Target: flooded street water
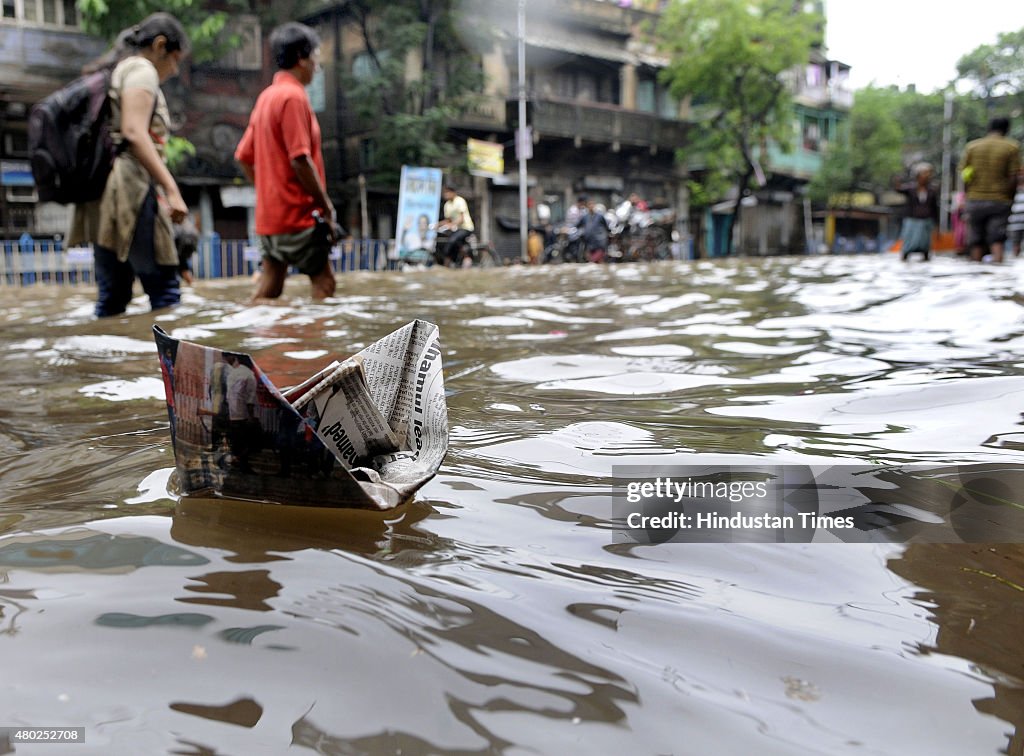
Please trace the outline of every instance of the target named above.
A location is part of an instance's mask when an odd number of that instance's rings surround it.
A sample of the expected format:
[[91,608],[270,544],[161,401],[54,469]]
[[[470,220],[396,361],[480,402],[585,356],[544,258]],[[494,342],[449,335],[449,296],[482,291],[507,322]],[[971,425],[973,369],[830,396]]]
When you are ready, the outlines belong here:
[[246,308],[249,281],[203,282],[156,322],[175,337],[251,353],[279,387],[292,384],[419,316],[441,326],[452,445],[439,474],[410,503],[390,513],[314,510],[178,496],[151,315],[140,298],[125,319],[94,321],[91,288],[1,290],[0,386],[0,725],[85,727],[85,745],[13,746],[15,753],[80,754],[482,753],[793,754],[1022,754],[1024,747],[1024,548],[1019,544],[622,544],[612,540],[612,465],[685,465],[710,458],[778,464],[1024,462],[1024,262],[982,267],[951,259],[908,265],[885,255],[378,274],[340,275],[337,298],[311,305],[305,278],[291,277],[280,305]]

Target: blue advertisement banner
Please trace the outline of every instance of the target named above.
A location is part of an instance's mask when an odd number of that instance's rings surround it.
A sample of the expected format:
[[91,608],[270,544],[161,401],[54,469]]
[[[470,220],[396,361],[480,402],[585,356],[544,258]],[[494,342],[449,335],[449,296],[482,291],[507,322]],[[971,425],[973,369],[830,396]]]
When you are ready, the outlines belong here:
[[439,216],[442,184],[442,170],[437,168],[402,166],[396,235],[396,252],[399,257],[408,256],[414,253],[432,253],[436,237],[436,223]]

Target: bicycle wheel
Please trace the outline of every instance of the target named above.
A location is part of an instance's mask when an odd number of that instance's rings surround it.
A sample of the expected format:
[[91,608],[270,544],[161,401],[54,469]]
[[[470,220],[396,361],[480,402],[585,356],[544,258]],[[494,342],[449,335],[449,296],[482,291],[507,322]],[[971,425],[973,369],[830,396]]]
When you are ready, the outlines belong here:
[[661,256],[660,252],[663,247],[667,248],[668,237],[666,233],[662,228],[652,227],[646,230],[643,237],[643,260],[650,261],[665,259]]

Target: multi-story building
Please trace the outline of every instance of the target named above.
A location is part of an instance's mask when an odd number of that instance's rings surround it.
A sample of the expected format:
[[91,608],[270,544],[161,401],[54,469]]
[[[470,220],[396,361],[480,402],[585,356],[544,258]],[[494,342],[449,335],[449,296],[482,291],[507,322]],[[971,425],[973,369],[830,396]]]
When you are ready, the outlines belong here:
[[[533,152],[528,162],[528,189],[533,207],[546,202],[556,221],[581,192],[608,206],[635,191],[654,206],[673,209],[684,237],[687,230],[686,168],[676,160],[676,151],[687,143],[687,105],[676,101],[657,78],[666,63],[649,39],[661,9],[660,0],[525,0],[525,92]],[[196,154],[176,170],[187,201],[196,209],[204,232],[237,239],[250,235],[254,195],[241,179],[231,157],[256,97],[272,76],[264,36],[256,16],[245,15],[231,21],[242,44],[218,61],[187,65],[165,88],[179,132],[196,146]],[[78,32],[75,4],[67,0],[0,0],[0,146],[3,165],[0,236],[60,233],[67,227],[67,208],[36,204],[27,161],[25,128],[30,105],[74,76],[84,63],[102,51],[103,43]],[[514,145],[519,118],[517,1],[467,0],[458,8],[465,32],[464,47],[477,57],[484,83],[473,107],[449,125],[449,138],[463,145],[469,137],[505,145],[505,173],[458,180],[470,203],[481,235],[507,257],[519,256],[519,182]],[[357,235],[384,238],[394,235],[397,187],[375,184],[374,125],[358,118],[344,97],[346,79],[360,74],[368,60],[363,37],[345,2],[330,2],[306,19],[321,35],[323,71],[308,89],[322,128],[329,190],[344,213],[342,222]],[[799,187],[813,175],[851,97],[844,83],[849,68],[816,54],[804,70],[793,72],[795,151],[768,149],[763,161],[768,182],[757,194],[757,207],[744,209],[743,251],[766,253],[802,250],[804,238]],[[711,254],[719,247],[729,219],[712,212],[704,229],[691,217],[690,228]],[[425,63],[412,52],[406,62],[407,78],[414,79]]]
[[83,64],[103,51],[103,43],[79,33],[79,21],[74,1],[69,0],[2,0],[0,7],[0,238],[15,238],[26,232],[34,234],[55,234],[67,231],[68,210],[58,205],[38,206],[29,161],[27,131],[28,114],[33,104],[77,75]]
[[[745,206],[740,215],[742,228],[735,232],[733,248],[745,254],[764,255],[801,252],[814,247],[820,232],[813,229],[809,206],[804,198],[803,189],[819,170],[830,142],[836,139],[853,101],[853,93],[849,86],[849,65],[827,58],[821,49],[813,49],[807,63],[783,74],[793,100],[791,139],[786,149],[775,143],[767,145],[760,155],[765,183],[745,199]],[[726,235],[733,232],[732,221],[735,196],[712,207],[706,218],[696,221],[704,225],[702,239],[710,256],[722,254],[726,248]]]
[[[647,41],[647,24],[656,21],[659,5],[656,0],[570,0],[558,3],[529,0],[525,4],[525,60],[528,107],[527,125],[532,129],[532,156],[528,162],[530,199],[551,205],[553,218],[559,218],[581,192],[606,205],[635,191],[656,206],[675,208],[684,219],[686,210],[685,182],[674,151],[684,144],[686,127],[681,106],[656,79],[665,62]],[[517,3],[500,0],[469,0],[459,11],[474,39],[464,41],[478,55],[485,83],[475,106],[450,125],[450,138],[463,141],[474,138],[505,145],[505,174],[475,178],[460,187],[470,202],[482,236],[493,241],[505,257],[518,256],[519,186],[514,146],[518,117]],[[366,47],[342,5],[331,6],[312,18],[324,39],[325,109],[320,115],[329,175],[350,186],[360,173],[373,180],[372,124],[362,123],[347,111],[340,83],[343,73],[358,73]],[[373,214],[371,235],[394,234],[393,197],[370,198]],[[423,63],[410,59],[406,68],[413,76]],[[359,219],[350,212],[347,225],[358,228]]]
[[[104,52],[106,43],[81,32],[75,3],[70,0],[2,0],[0,23],[0,238],[16,238],[27,232],[36,237],[63,235],[69,227],[71,207],[37,201],[30,169],[27,134],[28,115],[33,104],[77,76],[83,65]],[[271,74],[265,69],[262,34],[256,16],[238,15],[231,18],[229,31],[242,42],[218,61],[182,66],[181,76],[164,84],[176,131],[190,140],[197,150],[176,172],[186,200],[195,211],[207,236],[213,232],[232,238],[246,237],[253,192],[241,185],[232,153],[245,127],[252,104]]]
[[[688,228],[697,235],[696,246],[712,254],[724,250],[735,199],[718,204],[705,216],[688,217],[685,168],[700,164],[699,155],[685,167],[676,161],[676,150],[686,145],[688,107],[672,98],[657,76],[666,63],[649,38],[662,6],[658,0],[572,0],[556,3],[527,0],[525,7],[525,48],[527,124],[532,130],[532,156],[528,163],[529,193],[534,203],[547,202],[557,219],[578,193],[586,193],[607,206],[634,191],[654,204],[674,209],[684,236]],[[810,242],[801,188],[814,176],[853,99],[848,84],[849,67],[815,49],[807,64],[784,74],[794,99],[793,138],[787,150],[769,144],[760,157],[766,181],[746,202],[736,248],[755,255],[803,251]],[[467,0],[459,10],[475,38],[464,42],[478,54],[485,84],[476,106],[450,125],[452,139],[475,138],[505,144],[506,170],[503,176],[479,177],[463,188],[483,226],[483,236],[493,239],[507,257],[518,251],[519,197],[514,145],[518,119],[517,3],[500,0]],[[353,185],[356,175],[373,176],[373,127],[348,114],[339,83],[341,72],[358,73],[365,46],[340,3],[315,16],[336,68],[327,75],[326,112],[321,116],[331,173],[343,184]],[[380,196],[373,202],[376,235],[393,234],[392,197]],[[406,67],[412,77],[422,68],[422,62],[412,58]]]

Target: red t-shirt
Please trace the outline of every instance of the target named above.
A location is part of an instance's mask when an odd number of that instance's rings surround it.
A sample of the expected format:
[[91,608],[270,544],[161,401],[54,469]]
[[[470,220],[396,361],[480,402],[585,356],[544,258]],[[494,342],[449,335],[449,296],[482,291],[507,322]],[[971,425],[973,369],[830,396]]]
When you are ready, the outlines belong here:
[[256,191],[255,231],[261,235],[272,235],[299,231],[314,225],[312,213],[316,207],[311,196],[300,184],[291,163],[292,159],[304,155],[311,157],[321,179],[325,183],[325,172],[321,148],[321,131],[303,85],[290,73],[280,71],[274,75],[273,83],[260,94],[253,109],[248,126],[235,152],[235,158],[241,162],[254,166]]

